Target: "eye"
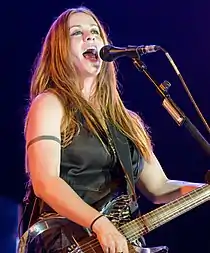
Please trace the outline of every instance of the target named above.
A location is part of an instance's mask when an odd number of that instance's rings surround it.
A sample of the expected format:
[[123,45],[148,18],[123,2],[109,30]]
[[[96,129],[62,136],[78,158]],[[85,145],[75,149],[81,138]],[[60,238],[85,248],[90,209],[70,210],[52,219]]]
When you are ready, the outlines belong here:
[[71,35],[71,36],[75,36],[83,34],[82,33],[82,31],[78,30],[79,31],[74,31]]
[[93,34],[101,35],[100,34],[100,32],[96,29],[92,29],[91,32]]

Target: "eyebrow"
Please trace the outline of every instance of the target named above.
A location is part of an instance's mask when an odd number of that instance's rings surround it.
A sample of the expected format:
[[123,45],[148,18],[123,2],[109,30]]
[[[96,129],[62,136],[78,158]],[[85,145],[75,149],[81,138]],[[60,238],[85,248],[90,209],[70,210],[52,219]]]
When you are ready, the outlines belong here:
[[[79,25],[73,25],[69,27],[69,29],[73,29],[71,28],[77,27],[81,28],[83,26]],[[93,27],[94,26],[98,27],[98,25],[96,24],[92,24],[89,26]]]

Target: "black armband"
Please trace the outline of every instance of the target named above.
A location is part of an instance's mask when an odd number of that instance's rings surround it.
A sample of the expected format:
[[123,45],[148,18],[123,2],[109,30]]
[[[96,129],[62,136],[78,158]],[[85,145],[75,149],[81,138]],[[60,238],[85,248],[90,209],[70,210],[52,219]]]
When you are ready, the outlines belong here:
[[28,142],[27,147],[27,151],[29,147],[30,146],[36,142],[43,140],[52,140],[58,142],[60,145],[61,143],[61,141],[58,137],[49,135],[44,135],[36,137]]

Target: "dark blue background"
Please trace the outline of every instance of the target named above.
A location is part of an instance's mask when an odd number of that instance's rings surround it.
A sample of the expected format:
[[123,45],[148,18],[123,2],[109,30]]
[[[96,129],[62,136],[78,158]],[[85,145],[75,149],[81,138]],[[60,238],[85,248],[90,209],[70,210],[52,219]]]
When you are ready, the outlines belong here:
[[[24,150],[23,123],[29,88],[30,71],[35,58],[41,47],[42,41],[54,19],[65,9],[83,4],[92,9],[105,24],[109,32],[112,42],[117,46],[149,44],[157,44],[167,49],[177,64],[196,101],[208,122],[210,118],[210,84],[209,80],[210,34],[209,26],[210,22],[210,4],[209,0],[191,1],[142,1],[138,0],[122,1],[117,0],[113,1],[67,1],[63,0],[57,1],[41,0],[43,1],[5,1],[1,3],[0,14],[1,23],[0,48],[1,98],[0,102],[1,108],[1,162],[0,195],[10,199],[16,204],[20,203],[24,193]],[[209,167],[209,159],[197,143],[185,129],[179,128],[162,106],[160,98],[157,94],[154,87],[143,74],[137,71],[129,59],[124,58],[118,61],[119,69],[119,78],[122,88],[122,96],[125,103],[129,108],[139,112],[146,123],[151,127],[153,140],[155,144],[155,152],[169,178],[198,182],[203,182],[205,174]],[[171,253],[194,252],[210,252],[209,229],[210,225],[209,216],[209,203],[207,203],[153,231],[146,237],[149,244],[154,245],[165,244],[170,247]],[[202,133],[209,142],[209,135],[195,111],[178,78],[163,53],[159,52],[142,57],[149,70],[159,83],[165,80],[171,81],[170,93],[172,97]],[[0,222],[2,227],[9,228],[9,208],[7,202],[1,202],[0,210],[4,211],[7,216],[1,215]],[[156,207],[143,198],[141,201],[143,213]],[[0,238],[7,233],[5,229],[1,229]],[[2,252],[13,252],[6,248],[6,240],[5,247]],[[16,209],[11,205],[12,210],[16,213]]]

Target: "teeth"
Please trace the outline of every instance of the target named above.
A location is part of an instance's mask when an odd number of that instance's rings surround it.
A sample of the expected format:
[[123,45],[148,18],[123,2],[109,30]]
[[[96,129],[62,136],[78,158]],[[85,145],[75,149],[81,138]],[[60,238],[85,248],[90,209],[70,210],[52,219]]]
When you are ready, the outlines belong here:
[[97,49],[97,47],[95,46],[91,46],[86,49]]
[[97,52],[97,47],[95,46],[91,46],[87,48],[84,52],[87,52],[89,50],[94,50],[96,54]]

